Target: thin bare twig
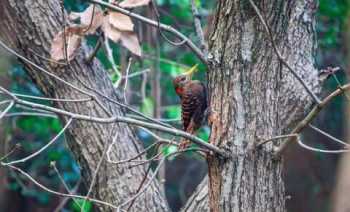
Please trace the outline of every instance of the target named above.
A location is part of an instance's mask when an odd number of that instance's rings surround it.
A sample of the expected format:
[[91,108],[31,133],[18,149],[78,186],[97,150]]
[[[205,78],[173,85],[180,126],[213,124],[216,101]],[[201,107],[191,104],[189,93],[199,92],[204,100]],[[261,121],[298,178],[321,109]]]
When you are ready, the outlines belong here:
[[69,64],[69,60],[68,56],[67,45],[66,28],[66,21],[64,5],[64,0],[61,0],[60,2],[60,6],[62,14],[62,17],[63,21],[62,19],[63,25],[62,23],[63,31],[63,39],[64,45],[63,43],[64,54],[66,65]]
[[140,189],[138,193],[123,203],[118,206],[117,211],[118,212],[121,210],[121,207],[125,206],[130,203],[134,201],[135,201],[135,199],[139,197],[142,193],[144,193],[156,177],[157,176],[157,172],[158,172],[163,162],[164,164],[166,157],[164,157],[159,163],[157,167],[154,171],[153,175],[152,175],[150,180],[149,181],[144,187],[143,189]]
[[[60,173],[56,165],[56,162],[54,161],[53,160],[50,164],[51,167],[53,168],[57,175],[59,179],[65,188],[66,190],[69,194],[73,194],[69,187],[66,183],[64,179]],[[79,203],[73,198],[73,201],[81,208]]]
[[144,58],[153,60],[157,60],[161,63],[164,63],[172,65],[178,67],[182,68],[187,70],[187,69],[191,68],[190,66],[174,61],[173,61],[169,59],[158,57],[155,55],[148,54],[144,53],[143,55],[142,53],[142,58]]
[[57,64],[60,65],[67,65],[66,63],[62,63],[49,58],[45,58],[47,57],[41,55],[37,53],[32,49],[28,48],[28,52],[29,51],[33,54],[41,59],[42,59],[51,63]]
[[6,106],[5,110],[0,113],[0,120],[5,116],[10,109],[14,106],[15,102],[13,101],[11,101],[7,107]]
[[[336,81],[338,89],[339,87],[340,89],[342,85],[338,79],[335,73],[335,72],[334,70],[331,74],[334,80]],[[348,94],[346,93],[348,92],[344,92],[345,98],[346,96],[347,101],[350,101],[350,98]]]
[[92,202],[110,207],[116,209],[117,209],[118,212],[122,210],[121,207],[123,207],[135,200],[150,187],[151,183],[155,180],[158,171],[161,165],[165,160],[167,158],[184,152],[193,151],[197,151],[201,149],[195,148],[190,148],[192,149],[187,149],[175,152],[168,155],[163,158],[158,165],[149,181],[142,189],[138,189],[138,193],[134,195],[134,196],[123,203],[117,206],[110,203],[92,198],[85,196],[70,194],[66,194],[55,191],[48,188],[43,185],[37,181],[29,174],[23,170],[15,166],[14,166],[7,164],[0,164],[2,165],[9,168],[14,170],[20,173],[32,182],[37,186],[46,191],[52,194],[54,194],[60,196],[73,198],[86,199]]
[[[179,122],[181,122],[181,118],[174,118],[170,119],[164,118],[157,118],[159,119],[154,119],[156,120],[163,123]],[[130,114],[126,114],[126,117],[128,117],[139,120],[146,121],[148,120],[144,118],[136,115]],[[168,126],[167,124],[167,127],[176,128],[174,127],[173,126],[169,124]]]
[[298,144],[302,147],[308,150],[315,152],[324,153],[337,154],[342,153],[346,153],[350,151],[350,150],[346,149],[348,150],[325,150],[312,147],[305,144],[301,141],[300,137],[298,137],[297,140]]
[[117,74],[118,78],[116,82],[114,83],[114,87],[117,88],[118,88],[122,79],[120,71],[118,70],[118,66],[117,66],[113,56],[113,52],[112,48],[111,48],[109,43],[109,39],[107,39],[104,35],[103,45],[104,43],[104,48],[106,52],[108,60],[110,63],[114,72]]
[[259,147],[269,142],[270,142],[286,138],[294,137],[298,137],[300,135],[298,134],[286,134],[288,135],[284,135],[276,136],[272,138],[259,142],[256,146],[257,147]]
[[[39,66],[25,57],[19,54],[1,41],[0,42],[0,46],[10,53],[16,56],[26,63],[34,67],[40,71],[51,77],[68,86],[81,93],[93,98],[97,101],[98,100],[95,95],[81,89],[75,85],[72,84],[66,81],[52,73]],[[171,126],[151,118],[128,106],[117,101],[109,97],[98,91],[87,86],[82,82],[81,81],[86,88],[95,92],[95,93],[113,103],[125,108],[130,111],[147,119],[148,120],[163,126],[174,128]],[[98,105],[102,106],[102,103]],[[105,108],[103,110],[107,111]]]
[[[74,198],[85,199],[85,197],[83,196],[70,194],[66,194],[55,191],[48,188],[43,185],[37,181],[30,175],[26,172],[19,168],[15,166],[9,165],[7,165],[1,164],[12,169],[20,173],[32,182],[37,186],[46,191],[52,194],[54,194],[60,196]],[[115,209],[118,207],[110,203],[92,198],[88,197],[88,200],[92,202],[110,207]]]
[[[148,179],[148,174],[150,173],[151,169],[151,165],[149,165],[145,174],[138,188],[135,193],[139,193],[142,187],[146,181],[147,177]],[[126,210],[127,211],[131,210],[130,209],[134,203],[136,199],[134,199],[130,204]]]
[[80,81],[81,84],[87,89],[106,99],[108,101],[126,109],[127,110],[137,115],[146,119],[147,120],[160,125],[163,126],[167,127],[174,128],[174,127],[168,124],[164,123],[163,123],[144,114],[136,110],[131,107],[120,102],[112,98],[107,96],[101,92],[97,90],[86,85],[84,82]]
[[[70,87],[77,91],[90,97],[94,99],[101,108],[108,114],[109,112],[97,98],[95,95],[81,89],[75,85],[72,84],[50,72],[39,66],[25,57],[19,54],[15,51],[9,47],[1,41],[0,42],[0,46],[2,46],[5,50],[21,59],[22,60],[26,63],[27,63],[46,74],[47,75]],[[99,94],[110,101],[111,101],[111,98],[109,98],[99,92]],[[4,91],[3,87],[1,90]],[[6,93],[9,94],[9,92]],[[10,96],[12,95],[13,97],[12,93]],[[114,103],[116,102],[115,100]]]
[[[143,165],[149,163],[161,160],[159,159],[159,155],[160,157],[163,153],[161,151],[159,152],[155,152],[158,153],[154,155],[150,158],[145,160],[133,161],[129,161],[131,162],[135,162],[135,164],[131,164],[127,167],[131,169],[132,168]],[[160,145],[159,144],[157,149],[159,149]]]
[[3,162],[1,162],[1,165],[8,166],[6,165],[11,165],[25,162],[35,157],[40,154],[40,153],[44,151],[56,141],[66,130],[70,125],[72,123],[73,119],[71,118],[56,136],[49,142],[37,151],[24,158],[5,163]]
[[208,47],[206,42],[204,36],[203,30],[201,24],[201,20],[199,12],[197,7],[196,6],[195,0],[191,0],[191,7],[193,15],[194,20],[194,24],[196,32],[198,38],[200,43],[200,47],[203,52],[205,57],[207,58],[208,54]]
[[[75,99],[64,99],[54,98],[42,97],[30,95],[21,94],[17,93],[11,93],[14,95],[18,97],[33,99],[42,100],[50,101],[61,102],[85,102],[93,100],[91,98]],[[0,91],[0,95],[2,93],[4,93]]]
[[115,139],[118,137],[115,137],[107,152],[107,161],[112,164],[117,164],[115,165],[131,162],[141,162],[134,160],[146,154],[149,150],[153,148],[157,148],[160,144],[164,143],[170,145],[176,145],[178,144],[170,143],[168,142],[163,140],[158,142],[155,142],[134,156],[130,157],[130,158],[118,161],[113,161],[110,157],[110,153],[112,150],[112,148],[117,140]]
[[[320,104],[316,105],[301,122],[298,123],[296,127],[292,130],[291,134],[299,134],[319,113],[323,108],[327,105],[336,97],[342,94],[346,91],[350,89],[350,83],[347,84],[343,86],[342,86],[330,94],[321,101]],[[289,139],[285,142],[281,144],[281,146],[277,149],[275,153],[275,157],[279,157],[284,151],[286,149],[290,142],[294,140],[292,137],[291,139]]]
[[270,29],[262,15],[260,11],[253,1],[254,0],[249,0],[250,3],[259,18],[265,29],[268,34],[270,41],[277,56],[280,61],[293,75],[296,79],[300,82],[307,92],[313,99],[317,104],[320,104],[321,102],[320,100],[307,84],[298,74],[288,63],[283,57],[278,49],[273,37],[273,35]]
[[183,150],[182,150],[175,152],[163,157],[158,164],[158,165],[154,171],[153,174],[150,179],[148,183],[136,194],[123,203],[119,205],[118,204],[117,212],[118,212],[122,209],[121,208],[127,205],[136,199],[149,188],[151,184],[155,179],[160,168],[167,158],[171,157],[171,156],[186,152],[191,151],[197,151],[200,149],[196,148],[191,148]]
[[20,144],[16,144],[12,149],[12,150],[5,154],[4,156],[0,157],[0,162],[4,160],[10,156],[12,154],[18,149],[22,146]]
[[112,148],[115,144],[117,142],[118,134],[116,133],[113,138],[112,143],[109,145],[106,156],[107,156],[107,160],[109,163],[113,163],[118,164],[118,162],[116,162],[112,161],[110,157],[110,153],[112,150]]
[[153,1],[155,0],[151,0],[151,4],[153,9],[155,13],[155,15],[157,19],[157,24],[158,28],[157,26],[158,31],[162,38],[166,40],[166,41],[172,45],[176,46],[180,46],[185,44],[186,40],[186,39],[181,40],[178,42],[173,41],[168,38],[163,32],[161,28],[159,27],[160,23],[160,15],[158,11],[157,4]]
[[154,27],[158,27],[163,30],[171,33],[185,42],[184,44],[188,46],[198,57],[204,64],[207,64],[207,60],[199,48],[189,39],[183,34],[172,27],[164,24],[158,24],[157,22],[134,13],[124,9],[116,5],[105,2],[101,0],[90,0],[90,2],[104,6],[108,8],[109,9],[117,11],[123,14],[134,18],[142,22]]
[[117,115],[106,118],[102,118],[85,115],[78,114],[56,108],[31,102],[24,100],[18,98],[5,89],[0,86],[0,90],[4,91],[8,95],[13,98],[13,99],[16,104],[28,106],[37,109],[48,111],[62,115],[67,116],[73,119],[99,123],[110,123],[121,122],[144,127],[151,129],[162,131],[176,136],[180,136],[189,140],[193,142],[202,147],[204,147],[226,158],[231,156],[225,152],[227,151],[222,150],[214,145],[207,143],[201,139],[193,135],[178,129],[174,128],[166,127],[162,125],[150,123],[138,120],[120,116]]
[[[61,212],[61,210],[71,198],[72,197],[65,197],[55,209],[54,212]],[[77,192],[81,182],[81,180],[79,180],[70,192],[70,194],[74,194],[73,195]],[[80,205],[79,206],[80,208]]]
[[154,138],[159,142],[165,143],[173,145],[178,146],[178,143],[172,141],[168,139],[163,138],[159,136],[150,130],[146,128],[142,127],[138,127],[142,130],[146,132]]
[[[47,112],[49,111],[39,109],[33,108],[29,106],[16,104],[15,107],[21,109],[25,110],[29,110],[30,111],[25,111],[22,113],[38,113],[47,114],[56,115],[55,113]],[[17,113],[15,112],[14,112],[15,115]],[[12,114],[12,113],[8,113],[8,114]]]
[[124,88],[123,90],[124,104],[127,104],[127,100],[126,93],[128,84],[129,72],[131,65],[132,61],[132,57],[130,57],[128,63],[127,67],[125,73],[126,71],[125,79]]
[[140,89],[141,97],[141,102],[144,102],[146,98],[146,88],[148,79],[147,75],[148,77],[147,73],[144,73],[142,76],[142,81]]
[[93,100],[95,101],[97,105],[99,105],[100,108],[110,117],[112,116],[112,112],[106,108],[106,107],[102,102],[97,96],[93,96]]
[[58,118],[55,114],[47,113],[31,112],[15,112],[13,113],[8,113],[3,117],[7,117],[24,116],[39,116],[43,117],[56,118],[56,119]]
[[[139,193],[142,188],[143,184],[145,183],[147,178],[148,178],[148,175],[151,170],[151,165],[149,165],[147,170],[138,188],[135,193],[137,193],[135,194]],[[129,205],[126,211],[129,211],[132,206],[136,200],[136,197]],[[159,152],[159,148],[161,148],[161,145],[157,145],[155,153],[156,151],[156,153]],[[160,168],[159,173],[161,170]]]
[[98,174],[109,148],[109,143],[107,140],[104,146],[103,152],[95,170],[93,174],[93,178],[92,179],[87,193],[85,197],[85,201],[83,203],[81,208],[81,212],[83,212],[84,207],[85,209],[86,199],[87,201],[89,197],[96,182]]
[[[2,100],[4,101],[0,101],[0,106],[7,103],[9,103],[13,100]],[[1,95],[1,91],[0,93]]]
[[99,37],[95,46],[93,50],[85,59],[87,63],[91,63],[93,59],[96,55],[98,51],[101,47],[103,42],[103,36],[99,36]]
[[151,71],[150,69],[146,69],[141,71],[140,71],[129,74],[127,75],[129,76],[122,76],[123,79],[130,78],[128,79],[139,76],[140,75],[144,75],[142,74],[147,73]]
[[[96,99],[95,95],[81,89],[75,85],[72,84],[66,81],[52,73],[37,65],[36,64],[25,57],[19,54],[1,41],[0,42],[0,46],[10,53],[16,56],[26,63],[34,67],[40,71],[51,77],[68,86],[78,91],[79,92],[88,96]],[[85,84],[86,83],[81,82],[86,88],[90,90],[95,92],[95,93],[113,103],[125,108],[126,109],[148,120],[163,126],[165,126],[173,128],[172,126],[161,122],[151,118],[128,106],[117,101],[105,95],[99,91],[96,90],[91,88]],[[102,105],[101,103],[100,106]]]
[[336,142],[341,144],[347,147],[348,149],[350,146],[348,143],[347,143],[336,138],[320,129],[315,126],[311,124],[307,125],[312,129],[321,134]]
[[93,23],[93,22],[95,15],[95,9],[96,5],[93,5],[92,15],[90,21],[89,25],[85,30],[84,28],[84,33],[88,32],[90,29]]
[[25,57],[19,54],[15,51],[9,47],[4,43],[1,40],[0,42],[0,46],[2,47],[8,52],[14,55],[19,58],[26,63],[32,66],[42,72],[49,76],[66,85],[76,90],[81,93],[86,95],[90,97],[92,96],[91,94],[83,90],[61,78],[50,72],[39,66]]

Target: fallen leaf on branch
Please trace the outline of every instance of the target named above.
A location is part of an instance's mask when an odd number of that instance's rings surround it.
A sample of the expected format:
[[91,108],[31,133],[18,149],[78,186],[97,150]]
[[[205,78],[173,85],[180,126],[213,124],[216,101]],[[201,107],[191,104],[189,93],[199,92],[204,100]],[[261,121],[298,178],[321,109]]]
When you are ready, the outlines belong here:
[[[51,48],[50,53],[52,59],[56,61],[61,61],[66,59],[66,55],[65,55],[67,52],[67,60],[70,61],[74,58],[77,49],[80,47],[81,43],[81,37],[83,33],[84,28],[83,28],[79,26],[74,26],[66,28],[65,33],[63,33],[63,31],[59,32],[54,38],[51,44]],[[64,41],[66,41],[66,45],[65,46]],[[65,48],[66,46],[66,50],[65,52]]]
[[78,13],[79,12],[74,12],[70,13],[69,18],[71,20],[73,20],[80,19],[80,23],[85,27],[85,34],[92,34],[96,32],[97,28],[98,28],[101,26],[104,19],[104,15],[102,10],[100,6],[95,6],[95,10],[94,7],[94,5],[90,5],[85,11]]
[[114,12],[110,11],[108,15],[109,17],[109,23],[114,27],[120,30],[121,31],[133,31],[134,25],[130,17],[118,12]]
[[150,0],[125,0],[123,1],[119,4],[117,5],[124,8],[132,8],[146,5],[150,3]]
[[[113,11],[108,11],[108,14],[104,13],[100,7],[91,5],[84,11],[80,13],[71,13],[69,17],[72,20],[80,19],[81,25],[67,28],[65,33],[67,45],[67,56],[69,61],[74,58],[75,51],[80,45],[82,36],[95,33],[100,26],[106,37],[116,43],[120,41],[121,45],[137,56],[141,56],[141,48],[137,36],[133,31],[134,29],[134,25],[130,17],[121,13]],[[52,43],[51,54],[52,59],[58,61],[65,59],[64,42],[64,37],[61,31],[54,39]],[[140,1],[123,1],[125,7],[134,7],[131,5],[144,5],[149,3],[149,0],[144,0]]]
[[122,32],[121,35],[121,44],[134,54],[138,56],[141,56],[141,48],[137,37],[135,33],[133,32]]
[[112,26],[111,25],[108,21],[104,21],[102,27],[102,29],[106,37],[110,39],[114,42],[118,42],[120,40],[121,36],[121,31],[117,29]]
[[122,46],[126,48],[134,54],[138,56],[141,56],[141,48],[137,37],[135,33],[134,32],[126,31],[122,31],[116,28],[109,23],[111,22],[104,21],[103,24],[102,29],[105,34],[106,37],[110,39],[114,42],[116,43],[120,41]]

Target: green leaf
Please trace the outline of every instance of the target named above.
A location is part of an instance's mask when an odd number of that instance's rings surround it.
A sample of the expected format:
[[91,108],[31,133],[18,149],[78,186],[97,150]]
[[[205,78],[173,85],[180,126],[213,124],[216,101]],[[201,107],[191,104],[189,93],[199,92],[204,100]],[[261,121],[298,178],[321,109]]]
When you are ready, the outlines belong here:
[[152,98],[148,97],[146,97],[143,102],[141,106],[141,109],[140,109],[142,113],[148,116],[153,117],[154,109],[154,100]]
[[[88,212],[92,211],[92,203],[90,201],[82,199],[74,198],[74,201],[71,201],[70,206],[70,210],[71,208],[74,212],[78,212],[82,211],[84,212]],[[82,208],[83,206],[84,204],[84,208]],[[84,203],[85,201],[85,205]]]
[[[168,156],[173,153],[177,151],[178,149],[178,147],[174,145],[171,146],[163,147],[162,152],[164,156]],[[176,155],[175,154],[169,157],[167,157],[167,160],[171,161],[172,160],[176,158]]]
[[198,137],[207,142],[209,141],[210,129],[207,127],[203,127],[205,128],[201,128],[198,133]]
[[165,112],[166,116],[170,119],[180,119],[181,117],[181,109],[179,105],[174,105],[176,106],[168,106],[165,108]]
[[53,150],[54,151],[49,151],[48,154],[48,160],[52,161],[56,161],[60,160],[60,159],[62,155],[60,152]]
[[178,146],[170,145],[172,146],[167,146],[162,148],[162,152],[164,156],[168,156],[168,155],[173,153],[176,152],[178,148],[176,147]]
[[55,133],[59,133],[61,131],[62,127],[60,122],[59,119],[52,119],[51,123],[51,127],[52,129]]

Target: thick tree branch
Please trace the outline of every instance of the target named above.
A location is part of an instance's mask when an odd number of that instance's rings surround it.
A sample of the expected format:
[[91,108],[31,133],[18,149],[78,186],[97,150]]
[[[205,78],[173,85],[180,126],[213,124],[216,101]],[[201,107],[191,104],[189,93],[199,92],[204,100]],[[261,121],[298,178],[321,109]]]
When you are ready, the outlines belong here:
[[[180,136],[189,140],[200,146],[208,149],[224,157],[229,157],[227,153],[219,148],[213,145],[208,143],[197,137],[193,135],[177,129],[173,128],[166,127],[161,125],[150,123],[134,119],[120,116],[114,116],[106,118],[95,117],[74,113],[60,109],[27,101],[18,98],[14,95],[8,91],[1,87],[0,86],[0,90],[7,95],[12,98],[14,103],[30,107],[55,113],[69,117],[76,120],[82,120],[91,122],[102,123],[108,124],[109,123],[121,122],[143,127],[168,133],[176,136]],[[12,108],[13,104],[10,105]],[[7,111],[3,114],[5,115]]]
[[[342,94],[346,91],[350,89],[350,83],[340,87],[325,98],[309,112],[309,114],[300,122],[297,125],[292,131],[290,134],[298,134],[306,127],[310,124],[323,108],[327,105],[336,97]],[[291,139],[286,140],[288,141],[282,143],[280,147],[275,151],[274,156],[278,157],[282,154],[289,144],[293,141],[295,141],[295,137]]]

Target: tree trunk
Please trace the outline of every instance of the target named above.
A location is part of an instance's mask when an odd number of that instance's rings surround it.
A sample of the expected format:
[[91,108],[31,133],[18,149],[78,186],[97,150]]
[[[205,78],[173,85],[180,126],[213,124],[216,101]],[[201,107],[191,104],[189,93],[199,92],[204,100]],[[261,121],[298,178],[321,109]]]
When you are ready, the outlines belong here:
[[[272,155],[273,145],[270,143],[257,150],[253,147],[259,141],[279,135],[287,133],[303,115],[311,104],[312,100],[301,85],[285,67],[281,64],[272,48],[270,40],[255,12],[248,1],[232,0],[218,0],[216,15],[213,24],[214,28],[210,35],[209,46],[212,57],[210,70],[208,74],[211,103],[211,108],[220,118],[213,123],[210,142],[231,151],[233,158],[226,161],[220,161],[214,157],[208,157],[209,171],[209,189],[204,189],[205,184],[201,184],[194,195],[185,207],[184,211],[220,211],[285,211],[285,204],[284,183],[281,175],[283,162],[274,160]],[[315,45],[314,38],[314,13],[316,9],[316,3],[312,1],[295,1],[276,0],[272,1],[256,1],[272,32],[276,45],[288,62],[317,94],[319,90],[319,82],[317,76],[317,71],[313,66],[314,62],[313,55]]]
[[[70,62],[70,67],[53,67],[46,61],[35,55],[37,54],[49,58],[50,46],[54,35],[63,29],[62,24],[63,18],[58,0],[43,1],[39,0],[0,0],[0,39],[37,64],[68,82],[82,89],[88,90],[79,82],[83,82],[88,86],[99,91],[113,99],[118,100],[116,92],[107,74],[96,60],[90,66],[84,62],[84,55],[89,53],[85,45],[80,49],[77,58]],[[81,121],[74,121],[67,131],[69,139],[69,145],[82,169],[82,176],[88,187],[96,169],[105,145],[118,133],[118,141],[110,155],[111,159],[116,160],[126,159],[137,154],[142,145],[137,140],[131,127],[121,123],[106,125]],[[136,191],[145,173],[145,167],[141,166],[130,169],[123,165],[117,166],[104,163],[99,172],[93,195],[96,198],[118,205],[129,199]],[[81,99],[87,97],[61,82],[26,64],[26,69],[33,80],[46,96],[56,98]],[[132,211],[168,211],[164,198],[160,195],[157,181],[141,196],[133,206]],[[76,113],[94,116],[107,116],[105,112],[93,101],[81,103],[67,103],[59,102],[55,104],[56,107]],[[99,98],[111,114],[122,114],[122,108],[102,98]],[[113,209],[100,207],[105,212]],[[62,121],[66,122],[68,118],[62,117]]]

